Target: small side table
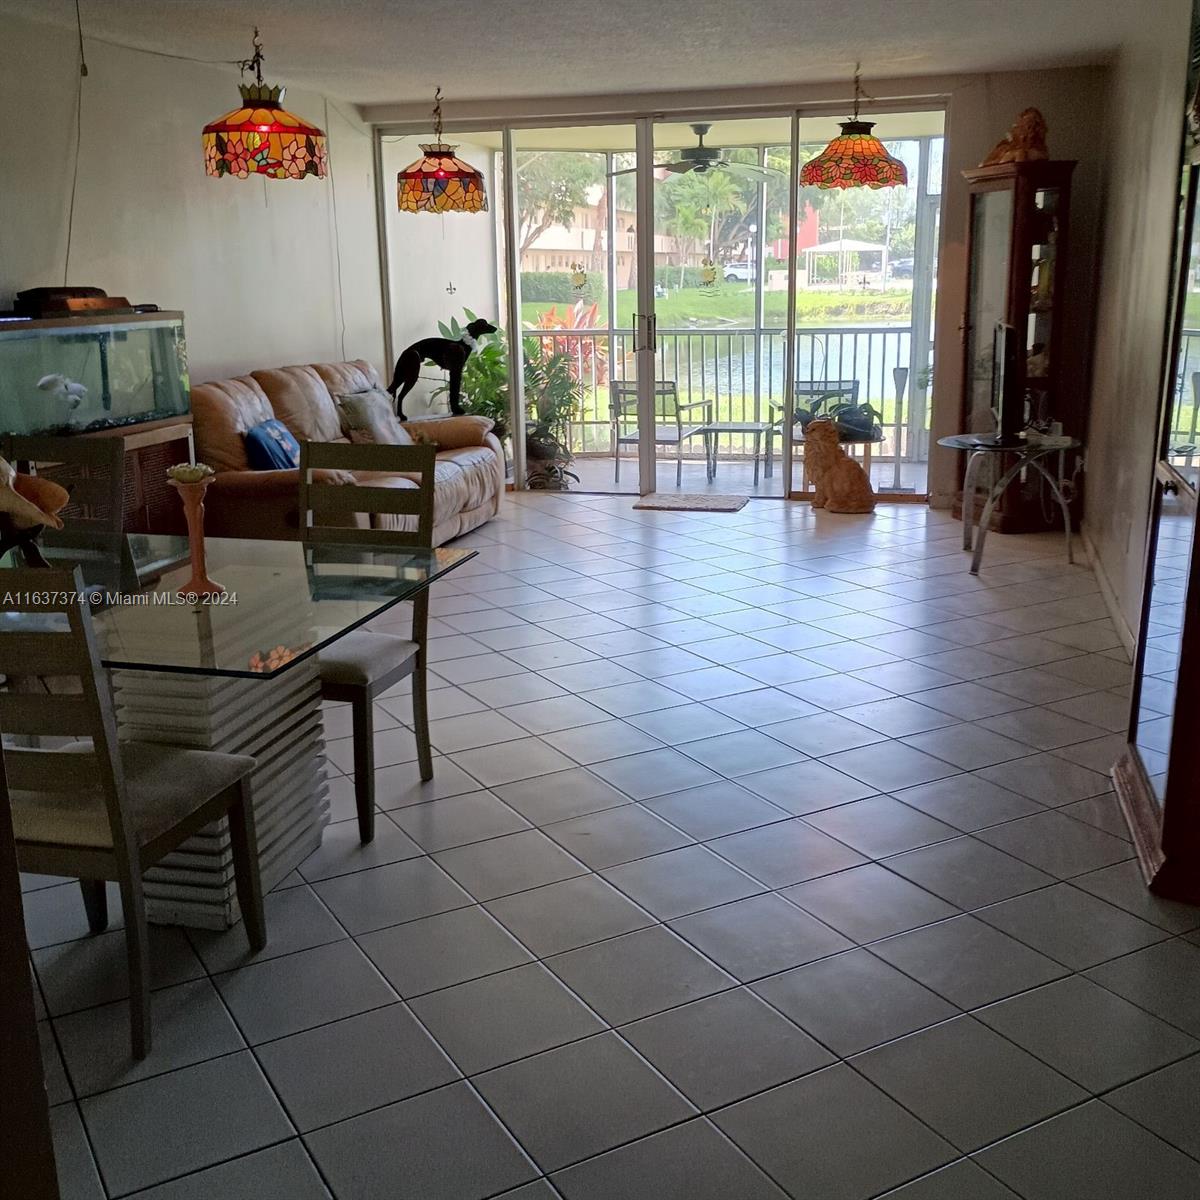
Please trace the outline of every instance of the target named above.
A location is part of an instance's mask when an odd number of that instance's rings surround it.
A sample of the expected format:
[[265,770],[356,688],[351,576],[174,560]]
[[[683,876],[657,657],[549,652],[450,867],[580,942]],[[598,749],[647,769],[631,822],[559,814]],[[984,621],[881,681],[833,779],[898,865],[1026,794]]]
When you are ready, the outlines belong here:
[[1052,455],[1081,448],[1082,442],[1074,438],[1058,438],[1048,443],[1022,441],[1016,444],[1002,444],[986,435],[959,434],[938,439],[938,445],[970,454],[964,475],[962,510],[964,551],[972,551],[974,505],[979,467],[989,454],[1012,454],[1017,460],[990,488],[979,523],[979,534],[975,542],[970,574],[977,575],[980,569],[986,535],[995,505],[1015,479],[1027,469],[1035,470],[1046,480],[1063,515],[1068,563],[1073,563],[1071,516],[1069,505],[1064,492],[1061,466],[1057,477],[1047,470],[1042,460]]
[[[707,437],[712,436],[712,451],[710,455],[709,481],[715,479],[717,463],[715,446],[721,434],[748,434],[753,436],[754,487],[758,487],[760,462],[763,436],[771,429],[771,423],[766,421],[750,421],[742,422],[731,421],[727,422],[716,422],[705,425],[702,431]],[[769,466],[766,473],[770,474]]]

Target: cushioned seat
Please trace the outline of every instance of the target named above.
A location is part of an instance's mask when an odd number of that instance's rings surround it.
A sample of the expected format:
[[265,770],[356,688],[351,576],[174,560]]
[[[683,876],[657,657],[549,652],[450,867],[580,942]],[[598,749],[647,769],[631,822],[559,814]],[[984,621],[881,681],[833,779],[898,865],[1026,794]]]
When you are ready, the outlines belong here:
[[373,680],[397,669],[417,655],[418,647],[415,642],[392,635],[356,630],[339,639],[329,648],[320,652],[319,659],[321,681],[325,683],[354,686],[366,686]]
[[[124,800],[138,844],[145,845],[182,821],[198,807],[251,772],[256,765],[252,757],[139,742],[121,742],[118,749],[125,778]],[[105,848],[113,847],[109,819],[98,781],[96,790],[82,793],[51,793],[14,790],[11,794],[14,830],[17,840]],[[49,754],[92,751],[92,742],[73,742],[59,751],[45,751]]]

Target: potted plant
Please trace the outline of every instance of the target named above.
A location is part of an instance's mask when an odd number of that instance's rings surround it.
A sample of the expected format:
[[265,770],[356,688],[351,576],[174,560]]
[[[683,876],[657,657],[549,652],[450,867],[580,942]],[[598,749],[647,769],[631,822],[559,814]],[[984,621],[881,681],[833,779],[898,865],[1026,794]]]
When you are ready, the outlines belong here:
[[796,406],[794,422],[802,429],[815,419],[825,416],[834,422],[842,441],[878,438],[882,436],[882,415],[880,411],[868,403],[843,400],[837,403],[829,403],[838,400],[842,393],[833,392],[817,396],[809,407]]
[[569,469],[574,458],[569,448],[569,422],[580,401],[580,386],[573,373],[570,355],[550,349],[538,338],[527,338],[524,343],[525,365],[524,379],[526,406],[526,480],[528,488],[540,490],[568,490],[570,480],[579,481],[579,477]]
[[[485,335],[478,340],[477,347],[467,360],[463,372],[461,386],[467,412],[487,417],[494,422],[493,432],[503,443],[509,436],[508,420],[509,416],[508,371],[505,337],[503,330],[498,329],[495,333]],[[466,327],[455,318],[448,323],[439,321],[439,330],[442,336],[451,340],[459,340],[463,335]],[[463,309],[467,324],[476,319],[476,314],[468,309]],[[434,397],[448,392],[448,384],[443,384],[433,392]]]

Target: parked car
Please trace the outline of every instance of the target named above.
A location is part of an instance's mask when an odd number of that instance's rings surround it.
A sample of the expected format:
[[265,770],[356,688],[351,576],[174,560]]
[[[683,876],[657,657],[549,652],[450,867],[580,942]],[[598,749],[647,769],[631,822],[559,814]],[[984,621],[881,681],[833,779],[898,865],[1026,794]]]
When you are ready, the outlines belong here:
[[755,264],[746,260],[728,262],[722,265],[723,277],[726,282],[753,282],[756,277]]
[[914,275],[914,260],[911,258],[903,258],[892,261],[889,265],[889,273],[892,278],[901,279],[912,279]]

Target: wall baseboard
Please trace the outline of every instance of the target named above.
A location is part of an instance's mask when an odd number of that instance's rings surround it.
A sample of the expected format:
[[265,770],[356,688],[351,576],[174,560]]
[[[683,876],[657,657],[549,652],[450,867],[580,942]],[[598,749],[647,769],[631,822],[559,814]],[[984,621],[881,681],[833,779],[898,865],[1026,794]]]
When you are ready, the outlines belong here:
[[1109,579],[1091,538],[1085,521],[1081,528],[1080,536],[1085,547],[1098,583],[1100,592],[1116,631],[1132,661],[1135,655],[1136,643],[1137,639],[1117,601],[1116,593]]

